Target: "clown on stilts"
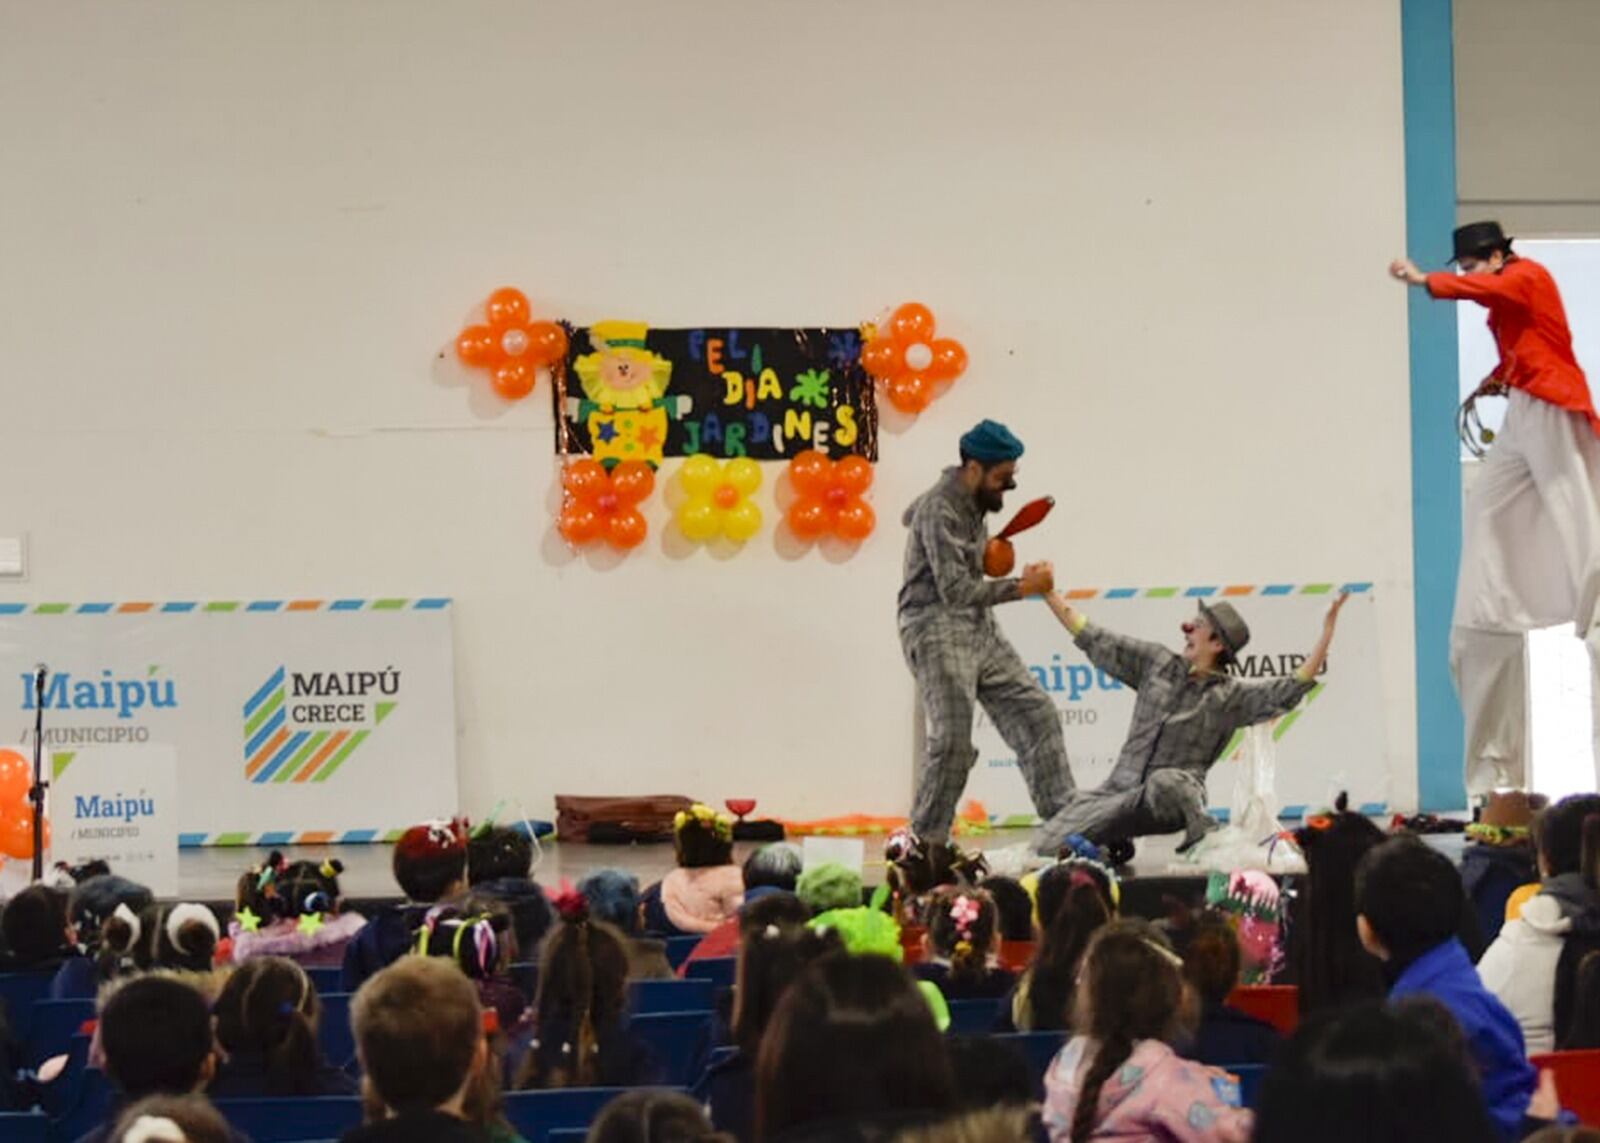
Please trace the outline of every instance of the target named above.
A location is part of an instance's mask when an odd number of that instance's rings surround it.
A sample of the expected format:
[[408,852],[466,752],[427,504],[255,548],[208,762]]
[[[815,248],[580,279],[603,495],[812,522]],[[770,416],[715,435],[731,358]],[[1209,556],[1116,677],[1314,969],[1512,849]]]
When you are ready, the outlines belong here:
[[1562,301],[1553,278],[1541,264],[1516,254],[1498,222],[1475,222],[1453,231],[1453,259],[1461,273],[1424,273],[1407,258],[1391,262],[1390,275],[1442,299],[1474,301],[1486,308],[1500,363],[1469,400],[1503,393],[1509,398],[1505,420],[1466,499],[1462,548],[1451,633],[1450,660],[1465,718],[1465,774],[1468,797],[1480,802],[1496,789],[1522,789],[1528,785],[1525,643],[1527,631],[1572,622],[1588,648],[1592,670],[1594,729],[1600,735],[1600,443],[1600,427],[1584,373],[1576,361]]

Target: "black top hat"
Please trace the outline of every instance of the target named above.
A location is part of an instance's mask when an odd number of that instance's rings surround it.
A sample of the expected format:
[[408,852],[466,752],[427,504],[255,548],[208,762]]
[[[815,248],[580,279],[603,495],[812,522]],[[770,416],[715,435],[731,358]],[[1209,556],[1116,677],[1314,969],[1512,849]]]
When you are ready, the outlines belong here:
[[1506,236],[1497,221],[1481,221],[1467,224],[1455,229],[1453,233],[1453,251],[1452,262],[1468,257],[1479,258],[1498,248],[1510,253],[1512,239]]

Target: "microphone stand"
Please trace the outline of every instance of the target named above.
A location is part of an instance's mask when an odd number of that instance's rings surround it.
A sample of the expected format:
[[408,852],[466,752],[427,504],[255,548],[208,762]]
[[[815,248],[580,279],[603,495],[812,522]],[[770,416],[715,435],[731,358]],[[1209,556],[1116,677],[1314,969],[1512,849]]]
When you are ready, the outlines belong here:
[[35,697],[36,713],[34,751],[34,780],[29,797],[33,804],[33,838],[32,881],[37,882],[42,881],[44,843],[43,828],[45,796],[49,783],[44,780],[42,740],[44,696],[47,668],[42,665],[38,668],[35,680]]

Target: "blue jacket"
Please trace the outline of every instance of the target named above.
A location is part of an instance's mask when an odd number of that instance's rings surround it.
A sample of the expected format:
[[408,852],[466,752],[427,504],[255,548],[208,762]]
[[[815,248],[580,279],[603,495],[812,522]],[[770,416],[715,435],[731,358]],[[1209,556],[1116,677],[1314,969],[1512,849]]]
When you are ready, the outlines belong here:
[[1526,1111],[1537,1082],[1537,1072],[1527,1060],[1520,1025],[1502,1003],[1484,987],[1462,943],[1454,937],[1423,954],[1400,974],[1389,994],[1391,1000],[1413,995],[1426,995],[1440,1002],[1453,1014],[1460,1025],[1477,1066],[1488,1111],[1505,1139],[1519,1137]]

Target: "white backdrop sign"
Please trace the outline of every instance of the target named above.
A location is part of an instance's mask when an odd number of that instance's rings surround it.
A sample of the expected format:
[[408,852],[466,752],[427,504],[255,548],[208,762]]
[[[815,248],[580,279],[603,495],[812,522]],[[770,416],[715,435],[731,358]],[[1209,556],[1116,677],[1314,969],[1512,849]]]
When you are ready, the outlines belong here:
[[[1390,800],[1378,666],[1374,597],[1369,584],[1350,584],[1352,598],[1341,613],[1338,630],[1319,687],[1275,725],[1277,797],[1287,814],[1329,803],[1337,790],[1348,789],[1352,804],[1381,813]],[[1292,673],[1315,643],[1336,584],[1074,590],[1074,603],[1102,627],[1177,649],[1181,648],[1180,624],[1192,616],[1200,599],[1232,602],[1250,626],[1253,637],[1241,657],[1240,672],[1249,679],[1265,679]],[[1135,693],[1091,664],[1043,602],[1031,601],[998,609],[1001,627],[1059,709],[1074,779],[1081,789],[1104,782],[1118,756],[1131,720]],[[965,796],[981,801],[993,819],[1035,817],[1011,750],[980,709],[973,734],[979,753]],[[1208,777],[1210,805],[1227,807],[1242,748],[1242,734],[1230,743]]]
[[51,752],[52,783],[48,800],[52,837],[49,860],[77,864],[97,858],[108,861],[113,871],[149,887],[158,897],[178,895],[178,814],[176,798],[176,759],[171,746],[148,745],[140,746],[103,746]]
[[98,746],[171,745],[177,758],[177,819],[183,845],[381,840],[420,819],[451,813],[457,808],[456,737],[450,609],[447,599],[146,603],[0,604],[0,680],[10,679],[1,708],[30,747],[36,710],[31,669],[40,660],[51,669],[43,699],[46,748],[54,753]]

